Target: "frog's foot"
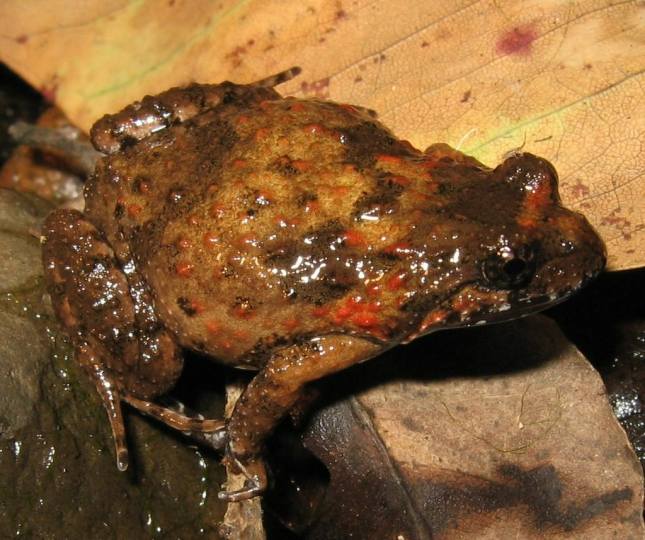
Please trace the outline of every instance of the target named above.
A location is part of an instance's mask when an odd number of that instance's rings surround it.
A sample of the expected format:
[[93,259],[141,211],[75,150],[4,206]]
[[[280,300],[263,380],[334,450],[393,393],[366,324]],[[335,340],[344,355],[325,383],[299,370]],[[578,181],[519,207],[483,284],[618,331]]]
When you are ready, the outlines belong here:
[[101,398],[109,420],[114,440],[117,469],[122,472],[127,470],[129,461],[125,430],[121,406],[121,396],[115,383],[104,368],[102,364],[94,353],[92,348],[86,342],[78,346],[76,354],[78,362],[93,382]]
[[143,400],[130,395],[124,394],[121,399],[136,409],[140,412],[157,420],[176,430],[191,433],[210,433],[209,441],[217,449],[223,449],[227,440],[226,424],[223,420],[215,419],[209,419],[189,416],[150,401]]
[[217,494],[219,499],[228,502],[238,502],[252,498],[262,494],[267,489],[268,483],[266,469],[262,460],[258,458],[243,461],[239,459],[230,451],[230,447],[227,447],[227,454],[226,458],[246,479],[242,488],[234,491],[221,491]]

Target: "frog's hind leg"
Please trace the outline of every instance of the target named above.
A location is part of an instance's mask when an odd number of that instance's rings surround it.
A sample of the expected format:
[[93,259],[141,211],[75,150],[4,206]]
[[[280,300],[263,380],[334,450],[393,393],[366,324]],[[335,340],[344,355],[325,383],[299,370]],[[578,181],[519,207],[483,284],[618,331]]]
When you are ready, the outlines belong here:
[[46,284],[51,297],[53,308],[75,347],[77,361],[93,381],[107,411],[115,441],[118,468],[124,470],[127,466],[127,449],[120,401],[134,395],[140,399],[151,399],[168,391],[180,375],[183,363],[181,352],[173,337],[156,318],[146,286],[132,270],[127,277],[103,234],[80,212],[60,209],[51,213],[44,222],[42,251]]
[[216,437],[210,437],[209,441],[213,444],[215,448],[220,449],[224,447],[226,440],[225,420],[211,419],[189,416],[150,401],[143,400],[126,394],[122,396],[122,400],[143,414],[151,417],[167,425],[171,428],[180,431],[190,433],[214,433]]
[[231,502],[239,501],[262,493],[267,487],[267,476],[260,457],[264,441],[280,421],[306,394],[306,384],[372,357],[382,350],[381,346],[362,338],[340,335],[330,335],[287,347],[276,352],[248,386],[238,401],[228,424],[227,456],[247,478],[246,486],[240,490],[229,492],[220,492],[219,498]]

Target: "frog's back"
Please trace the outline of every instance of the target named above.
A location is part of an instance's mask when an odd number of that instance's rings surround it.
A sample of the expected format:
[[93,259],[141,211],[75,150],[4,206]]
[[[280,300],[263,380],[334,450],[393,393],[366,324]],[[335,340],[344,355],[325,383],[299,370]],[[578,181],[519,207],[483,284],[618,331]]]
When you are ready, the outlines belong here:
[[256,364],[267,350],[302,336],[346,331],[385,340],[406,332],[413,322],[400,309],[408,299],[407,288],[414,288],[402,270],[401,259],[409,255],[411,233],[428,217],[427,208],[442,206],[438,185],[429,174],[435,164],[406,142],[397,140],[366,110],[328,102],[287,98],[244,104],[227,103],[158,133],[104,160],[88,193],[88,213],[105,233],[124,263],[131,255],[150,286],[163,321],[177,334],[182,344],[236,362],[240,356]]

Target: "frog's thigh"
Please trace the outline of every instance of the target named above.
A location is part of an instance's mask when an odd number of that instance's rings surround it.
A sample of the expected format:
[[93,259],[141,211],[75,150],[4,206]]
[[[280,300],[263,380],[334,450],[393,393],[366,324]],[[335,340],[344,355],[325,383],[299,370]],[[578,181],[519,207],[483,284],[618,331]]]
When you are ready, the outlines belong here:
[[250,460],[260,454],[263,441],[283,417],[297,402],[303,394],[306,384],[372,357],[382,349],[379,345],[361,338],[341,335],[327,335],[302,344],[295,345],[276,351],[263,370],[259,372],[246,389],[238,401],[228,424],[229,450],[234,457],[242,462]]
[[[93,381],[106,409],[113,432],[119,469],[124,470],[127,466],[127,452],[120,403],[120,391],[122,385],[118,375],[124,372],[130,360],[138,355],[138,344],[127,336],[134,334],[134,312],[127,281],[119,268],[112,250],[103,239],[101,234],[83,214],[77,211],[60,209],[49,214],[43,226],[44,241],[42,251],[46,282],[54,309],[76,349],[76,359]],[[120,354],[118,358],[110,352],[118,348]]]
[[[46,282],[54,309],[76,349],[76,359],[93,381],[107,411],[115,441],[118,468],[122,470],[127,467],[127,452],[120,401],[126,394],[147,399],[161,393],[173,385],[181,370],[182,359],[172,337],[162,328],[157,328],[149,334],[141,331],[128,281],[119,264],[113,251],[100,232],[83,214],[77,211],[61,209],[50,213],[43,226],[44,241],[42,251]],[[148,361],[140,361],[143,355]]]

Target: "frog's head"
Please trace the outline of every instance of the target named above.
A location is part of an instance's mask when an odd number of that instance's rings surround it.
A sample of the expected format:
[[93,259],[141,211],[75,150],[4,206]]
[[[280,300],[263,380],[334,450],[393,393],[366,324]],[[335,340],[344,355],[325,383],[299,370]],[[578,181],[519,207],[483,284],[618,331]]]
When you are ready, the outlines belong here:
[[558,192],[557,172],[548,161],[530,154],[515,154],[492,171],[479,170],[464,181],[445,183],[444,189],[453,191],[442,211],[456,244],[452,250],[443,250],[448,255],[435,276],[426,276],[429,286],[438,277],[445,282],[440,299],[434,292],[434,301],[419,333],[443,326],[465,326],[510,319],[543,309],[563,300],[601,272],[606,260],[604,244],[584,216],[562,206]]

